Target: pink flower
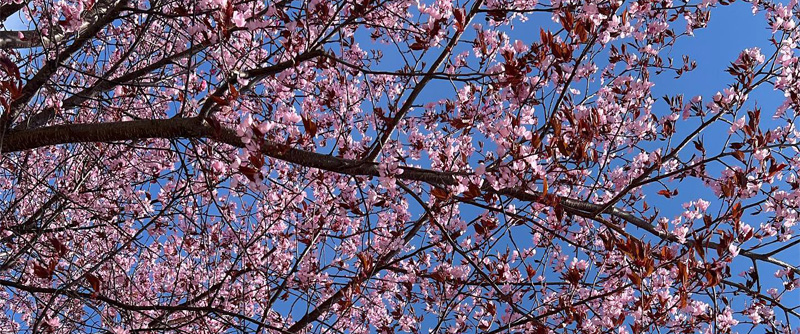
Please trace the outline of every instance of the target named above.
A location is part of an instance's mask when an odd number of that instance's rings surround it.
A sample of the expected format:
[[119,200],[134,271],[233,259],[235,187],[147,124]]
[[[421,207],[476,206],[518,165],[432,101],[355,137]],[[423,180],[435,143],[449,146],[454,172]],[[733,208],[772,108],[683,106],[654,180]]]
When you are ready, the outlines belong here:
[[695,204],[696,208],[701,211],[704,212],[706,211],[710,204],[711,203],[702,199],[700,199],[695,202]]
[[246,23],[246,18],[245,18],[243,13],[238,11],[235,11],[232,17],[232,22],[238,27],[244,27]]
[[717,315],[717,325],[722,329],[728,329],[736,325],[740,322],[733,318],[733,315],[731,310],[728,306],[723,312]]
[[741,129],[745,126],[745,117],[742,117],[733,122],[733,123],[730,128],[729,133],[730,134],[732,134]]
[[129,332],[128,330],[121,327],[114,327],[111,332],[114,334],[129,334]]
[[680,227],[676,227],[673,231],[673,235],[677,238],[679,243],[685,243],[687,239],[686,238],[686,234],[687,236],[689,230],[687,227],[683,226],[678,226]]
[[735,257],[739,255],[739,247],[733,244],[729,244],[728,249],[729,253],[730,251],[731,257]]
[[705,314],[706,314],[709,305],[703,302],[695,300],[694,300],[690,302],[689,302],[684,310],[686,312],[690,314],[695,317]]
[[410,332],[414,330],[416,328],[417,324],[417,323],[416,319],[412,316],[407,315],[403,315],[398,321],[401,330],[406,332]]
[[62,24],[67,31],[76,31],[80,29],[82,22],[81,15],[84,10],[83,1],[78,1],[76,5],[70,5],[61,0],[55,5],[61,12],[64,17],[64,23]]
[[763,161],[766,157],[770,155],[770,153],[768,149],[759,149],[761,150],[757,150],[753,155],[754,158],[759,161]]
[[588,263],[587,261],[583,260],[578,260],[577,258],[573,258],[573,260],[571,264],[571,267],[583,271],[587,269],[589,264]]
[[61,326],[60,319],[56,316],[46,320],[46,323],[50,328],[55,329],[59,328]]
[[777,289],[775,288],[771,288],[767,290],[767,293],[774,299],[778,299],[780,295]]
[[220,173],[224,173],[226,170],[225,164],[222,162],[218,160],[212,162],[211,167],[215,172]]

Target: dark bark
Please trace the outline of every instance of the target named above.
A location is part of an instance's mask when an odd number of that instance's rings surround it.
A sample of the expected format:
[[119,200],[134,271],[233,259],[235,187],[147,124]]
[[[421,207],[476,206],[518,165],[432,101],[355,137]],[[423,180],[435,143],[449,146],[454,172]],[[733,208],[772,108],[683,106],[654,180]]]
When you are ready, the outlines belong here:
[[8,4],[0,5],[0,21],[4,21],[9,17],[23,8],[27,3],[26,0],[25,2],[19,3],[12,3]]
[[0,49],[26,49],[41,46],[41,39],[36,31],[27,30],[25,31],[0,31]]
[[[172,119],[127,121],[110,123],[58,125],[34,129],[11,131],[1,138],[0,151],[4,154],[35,149],[48,146],[75,143],[133,141],[158,138],[165,139],[207,139],[241,148],[246,146],[233,130],[225,128],[216,129],[201,118],[176,118]],[[380,175],[377,163],[352,160],[293,148],[280,143],[265,140],[260,143],[261,150],[264,155],[305,167],[314,168],[347,175],[376,177]],[[638,227],[662,239],[677,242],[676,238],[669,234],[657,231],[650,223],[630,213],[611,206],[591,203],[584,201],[562,197],[558,197],[560,205],[571,210],[581,212],[591,219],[599,213],[607,214]],[[395,177],[402,180],[422,182],[434,186],[456,185],[458,173],[454,173],[409,167],[400,167],[401,173]],[[484,187],[484,191],[525,201],[543,202],[542,194],[515,188],[495,189]],[[743,250],[739,253],[746,257],[786,267],[791,267],[784,262],[769,256]],[[694,243],[688,239],[685,245],[690,246]],[[708,241],[708,246],[715,247],[714,243]],[[795,269],[794,272],[800,273],[800,269]]]

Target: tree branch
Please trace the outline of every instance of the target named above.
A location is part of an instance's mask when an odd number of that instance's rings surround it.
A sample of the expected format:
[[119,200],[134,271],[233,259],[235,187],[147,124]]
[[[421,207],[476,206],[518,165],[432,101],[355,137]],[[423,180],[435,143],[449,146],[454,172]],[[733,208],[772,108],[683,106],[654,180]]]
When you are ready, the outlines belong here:
[[0,22],[4,21],[9,17],[20,10],[27,5],[27,1],[24,1],[20,3],[12,3],[0,5]]
[[93,299],[101,301],[116,308],[124,310],[141,312],[146,311],[187,311],[192,312],[215,313],[240,319],[257,324],[275,331],[287,334],[292,333],[241,314],[210,306],[190,306],[185,304],[175,305],[138,305],[130,304],[101,295],[94,295],[89,293],[66,289],[45,288],[25,285],[20,283],[6,280],[0,280],[0,285],[32,293],[40,293],[60,295],[85,299]]
[[380,153],[383,147],[388,141],[397,125],[405,116],[411,108],[415,101],[426,85],[436,74],[439,68],[449,57],[464,31],[476,14],[483,2],[482,0],[477,0],[471,8],[465,19],[464,28],[455,33],[439,56],[431,65],[427,72],[412,90],[409,96],[397,112],[395,116],[380,135],[376,142],[372,145],[371,149],[365,159],[365,161],[374,161]]
[[41,46],[42,42],[37,32],[32,30],[27,30],[23,31],[0,31],[0,49],[26,49]]
[[[174,119],[145,120],[92,124],[67,124],[27,130],[11,131],[0,139],[0,152],[7,153],[18,152],[48,146],[74,143],[99,142],[132,141],[157,138],[166,139],[186,138],[209,139],[243,149],[246,145],[233,130],[225,128],[217,130],[200,118],[176,118]],[[293,148],[284,144],[265,140],[261,144],[262,153],[270,157],[306,167],[355,176],[380,176],[377,163],[352,160]],[[678,242],[677,237],[658,230],[648,222],[620,209],[559,196],[560,204],[570,209],[577,210],[593,215],[603,213],[619,218],[664,240]],[[411,167],[400,167],[402,174],[396,175],[398,179],[423,182],[433,186],[455,185],[459,182],[455,177],[463,174],[429,170]],[[484,191],[511,197],[522,201],[541,202],[543,194],[516,188],[492,189],[484,186]],[[800,274],[799,269],[785,262],[766,255],[741,250],[739,255],[788,268]],[[694,244],[694,240],[687,240],[684,244],[690,247]],[[712,248],[719,244],[710,241],[705,243]]]
[[[63,101],[62,109],[67,109],[76,107],[85,101],[99,94],[110,90],[115,87],[129,83],[135,80],[140,79],[146,74],[163,67],[178,60],[186,57],[190,57],[206,47],[202,44],[196,44],[190,48],[163,58],[144,67],[122,75],[113,79],[100,79],[92,86],[84,89],[80,92],[73,95]],[[40,112],[19,123],[14,129],[19,130],[29,128],[36,128],[46,124],[55,117],[55,108],[48,108]]]
[[[281,72],[287,69],[295,67],[298,64],[315,58],[324,55],[324,51],[320,49],[314,49],[298,55],[294,58],[265,67],[252,69],[239,74],[239,77],[251,80],[259,80],[264,78]],[[222,99],[227,92],[230,84],[234,83],[238,79],[234,76],[230,76],[224,83],[220,84],[217,88],[211,95]],[[199,115],[202,118],[207,118],[214,112],[216,105],[213,98],[207,98],[201,108]]]
[[5,129],[9,127],[20,112],[20,108],[26,105],[39,90],[51,77],[57,70],[60,64],[75,52],[81,49],[85,43],[99,32],[109,23],[115,19],[117,14],[121,9],[125,1],[115,0],[104,13],[98,13],[98,19],[88,25],[80,32],[75,41],[54,57],[43,64],[41,69],[24,85],[19,96],[11,103],[10,110],[3,115],[3,119],[0,121],[1,129]]

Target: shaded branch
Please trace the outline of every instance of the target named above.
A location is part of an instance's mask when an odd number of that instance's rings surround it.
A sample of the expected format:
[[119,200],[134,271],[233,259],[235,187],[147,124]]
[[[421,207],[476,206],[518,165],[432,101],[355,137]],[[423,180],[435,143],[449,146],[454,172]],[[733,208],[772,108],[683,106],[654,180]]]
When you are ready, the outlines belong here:
[[[204,44],[196,44],[189,49],[170,55],[137,70],[122,75],[113,79],[106,79],[100,78],[93,86],[86,88],[63,101],[62,109],[67,109],[76,107],[85,101],[101,93],[106,92],[120,85],[124,85],[141,78],[148,73],[163,67],[185,57],[190,57],[206,47]],[[29,128],[36,128],[46,124],[55,117],[55,108],[47,108],[23,121],[14,128],[18,130]]]
[[98,294],[96,295],[89,293],[68,289],[45,288],[41,287],[30,286],[15,282],[6,280],[0,280],[0,285],[32,293],[42,293],[60,295],[85,299],[93,299],[98,300],[119,309],[141,312],[144,311],[182,311],[212,313],[228,316],[251,322],[281,333],[291,333],[241,314],[209,306],[189,306],[184,304],[176,305],[138,305],[130,304]]
[[27,5],[27,1],[24,1],[20,3],[12,3],[0,5],[0,21],[5,21],[9,17],[20,10]]
[[[132,141],[157,138],[166,139],[184,138],[209,139],[243,149],[246,145],[233,130],[225,128],[217,130],[200,118],[176,118],[175,119],[145,120],[92,124],[67,124],[27,130],[11,131],[0,139],[0,151],[4,153],[18,152],[48,146],[74,143],[99,142]],[[270,157],[306,167],[355,176],[380,176],[377,163],[352,160],[293,148],[281,143],[264,140],[261,144],[262,153]],[[617,208],[559,196],[559,203],[568,209],[580,211],[592,216],[602,213],[616,217],[644,230],[664,240],[678,242],[677,237],[668,233],[659,231],[647,221]],[[394,177],[404,180],[422,182],[434,186],[456,185],[458,181],[456,177],[465,174],[437,171],[411,167],[400,167],[402,173]],[[485,186],[482,190],[524,201],[542,203],[542,194],[515,188],[493,189]],[[740,250],[740,255],[787,268],[800,274],[799,269],[773,257],[744,250]],[[719,244],[708,241],[706,246],[715,247]],[[690,247],[695,243],[688,239],[684,244]]]
[[42,42],[37,32],[32,30],[26,30],[24,31],[0,31],[0,49],[22,49],[33,48],[41,46]]

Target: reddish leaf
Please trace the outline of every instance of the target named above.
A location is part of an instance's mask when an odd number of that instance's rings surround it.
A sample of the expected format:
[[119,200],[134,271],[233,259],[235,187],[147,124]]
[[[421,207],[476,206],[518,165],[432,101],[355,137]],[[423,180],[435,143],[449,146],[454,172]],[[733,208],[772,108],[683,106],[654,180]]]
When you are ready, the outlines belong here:
[[371,272],[372,268],[372,259],[371,257],[364,253],[358,253],[357,256],[359,258],[363,272],[367,273]]
[[311,138],[315,137],[317,133],[317,124],[311,120],[311,119],[304,116],[302,116],[301,119],[306,132],[307,133],[308,133]]
[[705,277],[707,280],[705,287],[713,287],[719,284],[720,283],[720,279],[718,275],[715,271],[709,270],[708,269],[705,273]]
[[576,35],[577,33],[578,38],[581,43],[585,43],[588,39],[589,34],[586,27],[587,22],[586,24],[584,21],[579,21],[577,25],[576,23],[575,29]]
[[246,166],[239,166],[238,170],[250,180],[250,181],[254,182],[256,181],[256,177],[255,177],[258,172],[258,170],[252,167]]
[[437,270],[431,274],[430,275],[431,278],[438,282],[446,282],[447,280],[446,276],[441,272]]
[[547,194],[549,189],[548,188],[548,184],[547,179],[546,177],[542,179],[543,183],[543,187],[542,194],[545,195]]
[[486,312],[492,316],[496,315],[496,307],[493,302],[488,302],[486,305]]
[[686,292],[682,290],[681,292],[680,290],[680,300],[679,304],[680,308],[685,308],[688,304],[688,297]]
[[100,292],[100,281],[98,277],[90,273],[88,273],[83,276],[86,278],[94,292],[93,295],[94,296]]
[[702,153],[705,154],[706,152],[702,142],[699,140],[693,141],[694,144],[696,149]]
[[698,239],[695,240],[694,248],[696,252],[697,252],[701,259],[704,259],[705,257],[705,248],[702,244],[702,240]]
[[47,268],[41,266],[37,264],[34,264],[33,269],[34,275],[41,278],[50,278],[52,274],[52,272]]
[[537,273],[535,269],[530,265],[526,265],[525,268],[526,268],[526,272],[529,278],[532,279],[536,274]]
[[412,50],[423,50],[428,48],[428,43],[418,37],[415,37],[415,42],[408,46]]
[[734,221],[738,222],[741,218],[743,212],[740,201],[738,202],[732,207],[731,212],[731,219]]
[[262,166],[263,168],[264,162],[264,156],[259,153],[251,153],[248,159],[255,168],[256,170],[260,170]]
[[557,219],[559,220],[557,221],[562,221],[564,217],[564,210],[563,206],[559,205],[555,205],[553,208]]
[[782,163],[778,165],[771,165],[769,171],[768,178],[770,178],[783,169],[788,166],[787,165]]
[[56,238],[51,238],[50,241],[51,244],[59,256],[63,256],[68,252],[68,248]]
[[712,222],[712,217],[708,215],[704,215],[703,218],[704,223],[707,228],[712,225],[713,221]]
[[480,188],[475,184],[474,183],[470,183],[466,192],[464,192],[464,196],[466,199],[470,199],[470,200],[479,196],[481,192],[480,193]]
[[436,198],[441,200],[445,200],[449,198],[450,194],[444,189],[436,187],[437,188],[435,188],[431,190],[431,194]]
[[682,283],[685,287],[688,282],[688,269],[686,264],[682,262],[678,262],[678,279],[679,277],[681,283]]
[[632,271],[629,275],[628,273],[628,277],[631,281],[631,282],[640,287],[641,287],[642,282],[642,278],[637,274],[633,272]]
[[453,10],[453,12],[455,20],[455,25],[458,32],[463,32],[465,28],[466,20],[465,9],[463,8],[458,8]]
[[238,91],[233,84],[229,84],[230,96],[231,99],[235,99],[239,97],[239,93]]

